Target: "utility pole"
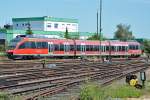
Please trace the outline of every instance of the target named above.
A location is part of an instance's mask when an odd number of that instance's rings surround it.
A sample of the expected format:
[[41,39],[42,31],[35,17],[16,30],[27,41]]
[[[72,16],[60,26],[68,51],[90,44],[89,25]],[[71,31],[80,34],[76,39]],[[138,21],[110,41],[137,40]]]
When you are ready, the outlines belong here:
[[99,20],[98,9],[97,11],[97,34],[96,34],[98,37],[99,33],[99,31],[98,33],[99,29]]
[[99,11],[100,15],[100,20],[99,18],[100,23],[99,21],[100,25],[99,28],[100,26],[99,31],[100,44],[100,57],[101,59],[101,54],[102,50],[101,45],[101,41],[102,33],[101,35],[102,27],[102,0],[100,0],[100,13]]

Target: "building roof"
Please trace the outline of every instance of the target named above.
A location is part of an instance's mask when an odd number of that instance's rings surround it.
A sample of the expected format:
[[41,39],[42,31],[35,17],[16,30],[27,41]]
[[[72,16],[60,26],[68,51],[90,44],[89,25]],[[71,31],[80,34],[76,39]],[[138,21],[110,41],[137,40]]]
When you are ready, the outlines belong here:
[[59,22],[63,22],[74,23],[78,23],[78,19],[62,18],[58,18],[49,16],[45,16],[41,17],[33,17],[19,18],[12,18],[12,21],[15,22],[29,21],[48,21]]

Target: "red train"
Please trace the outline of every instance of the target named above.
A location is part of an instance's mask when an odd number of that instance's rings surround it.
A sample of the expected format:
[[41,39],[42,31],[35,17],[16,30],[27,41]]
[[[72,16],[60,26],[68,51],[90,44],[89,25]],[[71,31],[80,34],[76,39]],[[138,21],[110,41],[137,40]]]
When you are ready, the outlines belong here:
[[[142,53],[142,51],[139,43],[137,42],[130,42],[112,41],[98,41],[80,40],[62,39],[57,39],[39,38],[35,38],[21,37],[17,37],[10,42],[9,49],[7,50],[8,58],[14,59],[19,57],[25,59],[33,58],[38,57],[43,57],[47,56],[48,57],[66,57],[64,56],[71,57],[90,56],[98,56],[100,55],[104,57],[112,56],[115,57],[137,57],[141,55]],[[101,47],[100,45],[101,43]]]

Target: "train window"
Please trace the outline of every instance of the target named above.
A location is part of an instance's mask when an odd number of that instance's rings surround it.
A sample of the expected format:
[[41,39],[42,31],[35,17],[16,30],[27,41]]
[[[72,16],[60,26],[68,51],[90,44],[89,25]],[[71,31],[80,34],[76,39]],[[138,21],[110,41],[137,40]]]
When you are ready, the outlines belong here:
[[42,48],[48,48],[48,43],[46,42],[42,42]]
[[22,44],[19,46],[19,49],[30,48],[34,49],[35,48],[36,48],[35,42],[26,42]]
[[24,43],[20,45],[19,48],[20,49],[24,49],[26,47],[25,44],[26,43]]
[[64,51],[66,52],[70,51],[70,45],[64,45]]
[[59,49],[59,45],[55,44],[54,46],[54,50],[57,51],[61,50]]
[[36,42],[37,49],[38,48],[48,48],[48,43],[46,42]]
[[97,51],[97,49],[95,45],[93,45],[93,51]]
[[125,46],[122,46],[122,51],[125,51]]
[[119,51],[122,51],[122,47],[120,45],[119,47]]
[[90,46],[88,45],[86,45],[86,51],[90,51]]
[[36,46],[35,42],[30,42],[30,45],[33,50],[34,48],[35,50]]
[[94,51],[99,51],[99,47],[100,46],[97,45],[93,46]]
[[81,51],[81,45],[77,45],[77,51]]
[[104,52],[106,51],[103,49],[105,49],[104,46],[99,46],[101,51]]
[[129,45],[129,49],[133,50],[137,50],[138,49],[137,45]]
[[129,45],[129,49],[133,48],[131,47],[133,46]]
[[60,44],[60,51],[64,51],[64,45],[62,44]]
[[89,45],[89,51],[93,51],[93,46],[91,45]]
[[136,45],[136,50],[138,50],[138,45]]
[[73,51],[75,50],[75,45],[70,45],[70,50]]
[[115,51],[115,46],[111,46],[111,51]]
[[36,42],[37,49],[38,48],[42,48],[42,42]]
[[104,46],[99,46],[100,49],[103,53],[104,51]]
[[109,51],[109,46],[106,46],[106,51]]

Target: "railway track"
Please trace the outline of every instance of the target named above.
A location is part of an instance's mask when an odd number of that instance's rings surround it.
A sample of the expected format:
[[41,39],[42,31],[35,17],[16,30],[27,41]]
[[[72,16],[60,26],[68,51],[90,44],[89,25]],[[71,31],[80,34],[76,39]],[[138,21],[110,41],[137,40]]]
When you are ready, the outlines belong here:
[[[1,91],[5,91],[11,94],[24,94],[26,100],[31,100],[35,99],[39,96],[43,96],[52,95],[60,92],[63,91],[69,87],[71,87],[77,84],[80,84],[89,80],[102,80],[102,84],[108,84],[112,82],[113,80],[124,77],[125,76],[130,73],[135,73],[145,69],[148,68],[149,64],[141,61],[130,61],[122,63],[104,63],[104,64],[97,62],[90,61],[88,62],[75,61],[71,62],[64,62],[66,61],[57,63],[53,62],[48,62],[44,69],[41,63],[31,63],[31,65],[26,67],[25,66],[20,68],[19,66],[21,62],[20,61],[18,67],[17,64],[12,69],[8,69],[12,67],[11,66],[6,64],[7,66],[6,70],[5,67],[0,67],[0,89]],[[55,64],[56,66],[49,68],[48,69],[49,64]],[[31,94],[30,96],[31,92],[33,92],[32,95]]]

